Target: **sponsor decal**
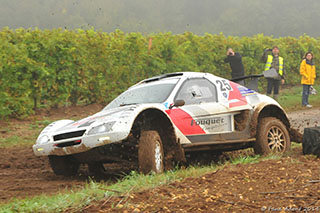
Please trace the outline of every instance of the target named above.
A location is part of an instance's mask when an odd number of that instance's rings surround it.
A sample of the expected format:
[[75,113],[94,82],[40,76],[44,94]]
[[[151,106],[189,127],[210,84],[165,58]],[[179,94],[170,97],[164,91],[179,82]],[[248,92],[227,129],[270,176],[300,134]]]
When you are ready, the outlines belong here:
[[200,119],[194,119],[196,120],[192,119],[191,122],[191,126],[196,125],[208,125],[223,124],[224,122],[224,118],[218,117],[214,118],[210,118]]
[[191,126],[199,126],[205,131],[208,133],[225,132],[227,132],[232,131],[231,122],[231,117],[230,115],[226,115],[226,116],[213,117],[209,117],[197,119],[192,119],[190,125]]
[[227,93],[224,92],[223,95],[226,99],[228,97]]
[[232,131],[232,115],[215,116],[211,116],[199,118],[195,118],[193,117],[185,111],[180,108],[174,108],[176,109],[166,110],[167,115],[168,114],[172,121],[179,130],[185,135],[200,135],[216,133],[228,132]]
[[238,87],[239,90],[242,96],[246,96],[253,95],[257,94],[255,91],[245,87],[239,86],[241,87]]

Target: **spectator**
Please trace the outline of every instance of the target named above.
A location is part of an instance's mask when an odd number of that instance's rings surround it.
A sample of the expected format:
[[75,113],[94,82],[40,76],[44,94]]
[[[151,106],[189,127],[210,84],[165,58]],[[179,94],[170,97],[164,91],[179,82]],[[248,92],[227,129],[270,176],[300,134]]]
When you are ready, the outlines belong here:
[[[267,88],[267,95],[270,97],[273,89],[273,97],[276,101],[278,98],[280,83],[284,85],[285,79],[284,62],[283,58],[279,55],[279,49],[276,45],[271,49],[266,49],[263,54],[262,59],[262,60],[265,64],[265,71],[274,69],[276,73],[276,75],[275,76],[271,78],[267,78],[268,83]],[[271,54],[267,54],[270,52],[271,50]]]
[[[225,63],[229,63],[232,71],[231,73],[232,79],[242,77],[244,76],[244,67],[242,63],[242,57],[238,52],[234,52],[232,48],[228,48],[227,51],[227,56],[224,60]],[[244,80],[240,80],[236,82],[242,85],[244,85]]]
[[307,52],[305,55],[305,56],[300,65],[301,85],[302,83],[303,88],[302,97],[302,106],[309,107],[309,108],[313,106],[309,104],[308,99],[310,92],[310,88],[314,83],[316,76],[316,70],[315,66],[313,62],[313,55],[311,52]]

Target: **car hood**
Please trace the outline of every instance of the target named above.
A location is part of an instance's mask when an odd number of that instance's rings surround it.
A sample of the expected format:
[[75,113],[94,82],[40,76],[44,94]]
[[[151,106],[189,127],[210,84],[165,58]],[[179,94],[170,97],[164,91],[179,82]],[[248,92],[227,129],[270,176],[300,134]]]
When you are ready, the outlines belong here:
[[122,106],[108,110],[103,110],[95,114],[77,121],[72,122],[62,126],[56,130],[59,132],[73,131],[91,128],[92,127],[97,126],[103,123],[111,122],[116,121],[116,123],[120,124],[125,125],[130,129],[133,122],[138,114],[145,109],[150,108],[155,108],[163,110],[164,106],[161,104],[136,104],[134,105]]

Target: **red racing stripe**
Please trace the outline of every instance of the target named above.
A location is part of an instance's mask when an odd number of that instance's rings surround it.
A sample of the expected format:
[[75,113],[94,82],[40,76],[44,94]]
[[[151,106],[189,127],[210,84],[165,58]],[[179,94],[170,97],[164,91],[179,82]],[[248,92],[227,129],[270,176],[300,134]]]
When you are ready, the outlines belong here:
[[166,112],[169,116],[173,122],[181,132],[185,135],[191,135],[206,134],[206,132],[199,126],[201,125],[196,125],[196,124],[191,116],[186,112],[179,108],[174,108],[176,109],[172,109],[166,110]]
[[230,108],[240,106],[246,105],[247,103],[246,97],[241,94],[238,88],[236,83],[229,81],[230,84],[233,89],[234,90],[230,91],[228,100],[229,102],[229,106]]

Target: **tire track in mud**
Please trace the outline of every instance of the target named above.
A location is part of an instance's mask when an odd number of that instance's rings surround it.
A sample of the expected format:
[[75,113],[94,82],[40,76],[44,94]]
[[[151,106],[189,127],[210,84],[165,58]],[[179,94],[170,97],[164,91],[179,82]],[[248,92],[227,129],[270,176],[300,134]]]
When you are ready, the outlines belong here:
[[296,129],[301,133],[303,134],[304,130],[304,128],[319,126],[320,126],[320,108],[316,108],[312,109],[303,110],[292,112],[288,114],[291,126]]
[[53,174],[50,168],[46,157],[38,157],[34,155],[31,147],[14,147],[10,148],[0,148],[0,202],[5,202],[14,198],[19,198],[30,197],[41,194],[48,194],[55,193],[61,190],[68,189],[82,185],[85,183],[85,179],[81,177],[71,178],[60,177]]

